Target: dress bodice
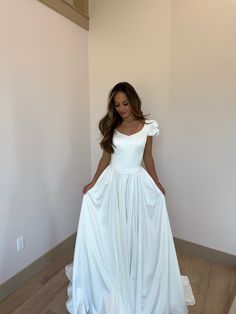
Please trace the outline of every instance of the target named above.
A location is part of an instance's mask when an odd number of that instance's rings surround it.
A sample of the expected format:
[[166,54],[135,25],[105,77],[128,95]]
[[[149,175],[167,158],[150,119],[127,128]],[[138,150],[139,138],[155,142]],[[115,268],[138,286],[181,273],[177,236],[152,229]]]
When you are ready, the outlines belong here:
[[110,166],[118,172],[130,173],[135,172],[140,168],[142,160],[146,142],[147,136],[151,136],[159,134],[158,125],[155,120],[146,120],[143,128],[139,131],[131,135],[126,135],[122,133],[115,129],[113,135],[114,153],[112,154]]

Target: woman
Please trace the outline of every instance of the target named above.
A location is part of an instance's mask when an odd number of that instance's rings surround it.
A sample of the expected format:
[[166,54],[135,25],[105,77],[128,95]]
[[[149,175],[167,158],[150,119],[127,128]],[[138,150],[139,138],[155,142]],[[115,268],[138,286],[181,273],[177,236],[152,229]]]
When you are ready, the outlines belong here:
[[[141,109],[141,101],[134,88],[128,82],[121,82],[114,86],[109,95],[108,110],[104,118],[100,121],[99,126],[102,135],[101,146],[103,153],[92,181],[83,188],[84,196],[80,216],[73,266],[73,276],[69,274],[71,267],[67,267],[66,271],[72,282],[68,288],[69,299],[67,303],[67,308],[70,313],[77,314],[179,314],[188,313],[180,274],[167,213],[165,201],[165,190],[161,184],[157,175],[152,155],[152,136],[159,134],[158,125],[155,120],[146,120]],[[145,165],[146,171],[141,165],[142,159]]]

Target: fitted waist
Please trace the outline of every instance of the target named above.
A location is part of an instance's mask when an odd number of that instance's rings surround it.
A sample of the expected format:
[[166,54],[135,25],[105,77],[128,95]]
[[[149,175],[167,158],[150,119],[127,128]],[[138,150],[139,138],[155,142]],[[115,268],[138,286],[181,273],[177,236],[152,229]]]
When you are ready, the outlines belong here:
[[131,167],[123,167],[116,165],[112,163],[107,166],[112,170],[119,173],[128,174],[136,173],[140,171],[142,167],[141,166]]

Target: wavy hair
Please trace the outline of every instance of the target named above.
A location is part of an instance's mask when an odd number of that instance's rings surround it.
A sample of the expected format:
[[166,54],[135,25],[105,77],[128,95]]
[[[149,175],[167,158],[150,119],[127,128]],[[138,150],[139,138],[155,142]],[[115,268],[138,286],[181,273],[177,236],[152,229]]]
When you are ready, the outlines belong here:
[[114,100],[115,95],[119,92],[123,92],[126,96],[131,107],[132,113],[136,118],[136,119],[141,121],[145,121],[145,116],[141,109],[141,101],[137,93],[132,85],[127,82],[120,82],[114,86],[111,90],[108,97],[108,103],[107,112],[105,116],[100,120],[99,124],[99,128],[102,135],[103,136],[100,145],[102,149],[109,153],[114,153],[114,145],[112,141],[114,130],[118,126],[122,123],[122,119],[118,112],[117,112],[115,107]]

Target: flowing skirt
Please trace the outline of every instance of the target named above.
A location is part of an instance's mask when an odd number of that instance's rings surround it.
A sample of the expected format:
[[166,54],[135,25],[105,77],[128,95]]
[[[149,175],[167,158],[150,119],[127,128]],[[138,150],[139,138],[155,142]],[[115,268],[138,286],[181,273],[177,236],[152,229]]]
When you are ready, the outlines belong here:
[[164,196],[144,168],[140,167],[135,173],[123,173],[117,172],[109,165],[103,172],[92,189],[84,195],[80,216],[73,265],[66,266],[66,272],[71,282],[68,288],[69,298],[66,305],[69,313],[74,314],[183,314],[188,312],[186,304],[194,304],[194,299],[187,277],[181,278],[171,231]]

